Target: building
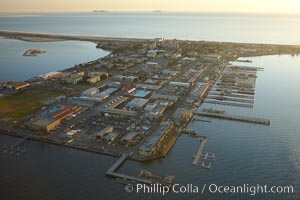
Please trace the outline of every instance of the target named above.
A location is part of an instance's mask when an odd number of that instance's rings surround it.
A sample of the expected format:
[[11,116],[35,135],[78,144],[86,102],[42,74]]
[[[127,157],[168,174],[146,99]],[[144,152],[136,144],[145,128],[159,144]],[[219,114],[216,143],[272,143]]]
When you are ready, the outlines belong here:
[[153,99],[162,100],[167,100],[175,102],[179,101],[178,100],[178,96],[168,95],[158,94],[154,94],[150,97]]
[[102,79],[108,78],[109,74],[106,72],[99,72],[96,71],[88,73],[89,78],[90,77],[93,77],[98,76]]
[[104,141],[111,143],[115,141],[118,137],[119,134],[117,132],[113,132],[111,133],[106,135],[101,139]]
[[170,82],[169,85],[174,87],[178,87],[189,88],[190,87],[190,83],[180,82]]
[[128,103],[127,104],[125,107],[127,110],[142,110],[148,102],[150,100],[146,99],[139,98],[135,98],[132,100]]
[[33,121],[32,128],[35,130],[43,130],[47,132],[49,132],[54,129],[58,127],[60,124],[60,120],[56,120],[52,118],[47,118],[45,119],[40,119],[34,122]]
[[19,90],[24,89],[30,86],[30,83],[26,82],[9,82],[5,84],[4,87],[5,87],[12,90]]
[[157,105],[158,107],[158,101],[156,101],[152,103],[148,103],[144,109],[146,111],[152,111]]
[[124,136],[122,137],[121,141],[126,144],[129,145],[135,145],[137,142],[136,137],[138,136],[138,132],[130,132],[128,133]]
[[168,106],[169,105],[156,105],[158,106],[154,106],[156,107],[154,108],[147,113],[146,114],[147,119],[159,121],[161,120]]
[[114,88],[107,88],[107,89],[99,93],[96,93],[94,96],[105,99],[107,98],[112,94],[119,90],[120,89]]
[[100,132],[96,134],[96,139],[99,140],[103,140],[104,137],[109,134],[113,132],[114,128],[113,126],[108,126],[106,127],[100,131]]
[[74,114],[78,114],[82,112],[83,112],[83,108],[79,106],[73,106],[69,107],[62,109],[59,111],[49,116],[42,117],[36,121],[32,123],[32,128],[35,130],[43,130],[48,132],[54,129],[60,125],[62,120],[66,119],[66,118],[71,116]]
[[155,90],[156,91],[160,89],[162,87],[159,85],[145,84],[137,84],[136,87],[139,88],[146,90]]
[[187,110],[183,108],[178,108],[174,113],[172,117],[172,118],[177,125],[181,125],[182,123],[186,123],[193,115],[192,113]]
[[145,90],[137,90],[137,92],[133,95],[136,97],[144,98],[151,94],[151,91]]
[[99,92],[99,89],[95,87],[91,87],[93,88],[90,88],[82,92],[82,96],[92,96]]
[[51,72],[44,74],[40,76],[43,80],[46,80],[57,79],[61,77],[62,77],[63,73],[61,72]]
[[78,83],[83,81],[83,74],[81,73],[76,73],[74,74],[73,74],[66,76],[62,78],[62,81],[69,84],[78,84]]
[[222,57],[218,54],[208,54],[206,55],[202,55],[201,57],[203,61],[210,62],[218,62],[221,58]]
[[173,131],[174,131],[174,122],[170,121],[165,121],[161,123],[158,129],[154,132],[153,131],[153,135],[146,140],[141,146],[139,150],[140,154],[146,156],[150,156],[157,153],[164,139]]
[[208,93],[209,89],[209,85],[208,83],[198,82],[194,88],[191,92],[190,94],[195,97],[197,97],[204,98],[207,93]]
[[66,133],[67,138],[68,137],[73,138],[77,136],[78,132],[77,130],[72,130]]
[[94,76],[92,77],[87,79],[86,81],[91,84],[94,84],[100,81],[100,79],[101,81],[100,76]]

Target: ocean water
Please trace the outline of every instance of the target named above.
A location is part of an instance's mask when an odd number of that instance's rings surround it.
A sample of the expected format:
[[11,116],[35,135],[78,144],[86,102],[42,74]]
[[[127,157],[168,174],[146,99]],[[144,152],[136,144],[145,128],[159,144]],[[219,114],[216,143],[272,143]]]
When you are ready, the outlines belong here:
[[[26,80],[35,76],[43,74],[49,72],[56,71],[72,67],[77,64],[98,59],[108,54],[108,52],[96,48],[96,44],[89,42],[70,41],[50,42],[28,42],[10,39],[0,38],[0,82],[5,81],[19,81]],[[47,53],[32,57],[24,56],[23,55],[24,52],[29,49],[36,49],[43,49]]]
[[[299,91],[300,81],[300,57],[294,57],[287,55],[281,56],[267,56],[250,58],[254,63],[246,65],[263,67],[264,71],[259,72],[256,87],[255,103],[253,109],[206,105],[202,106],[224,109],[231,114],[266,118],[271,120],[271,126],[255,125],[246,123],[214,119],[208,119],[212,122],[191,122],[188,127],[196,129],[198,134],[207,136],[208,140],[204,151],[215,153],[216,157],[211,169],[207,170],[191,164],[193,156],[198,150],[200,142],[182,134],[166,158],[144,163],[128,161],[121,167],[120,171],[130,175],[136,175],[141,168],[155,173],[175,175],[175,182],[181,185],[192,184],[200,187],[204,184],[211,184],[236,186],[244,184],[278,186],[293,185],[295,194],[286,194],[276,195],[270,194],[250,196],[249,194],[238,195],[220,194],[211,194],[207,191],[202,194],[178,194],[170,193],[163,198],[168,199],[235,199],[239,200],[248,199],[275,199],[300,199],[300,130],[299,126],[300,112],[300,95]],[[105,171],[112,165],[116,158],[101,155],[48,144],[31,141],[27,141],[25,145],[27,152],[24,156],[16,157],[0,154],[0,192],[2,199],[10,199],[13,195],[17,199],[139,199],[157,199],[163,197],[156,194],[144,195],[125,192],[123,185],[117,183],[112,179],[105,177]],[[18,139],[12,137],[0,136],[0,145],[12,143]]]
[[107,13],[100,13],[38,14],[0,15],[0,30],[7,30],[44,33],[56,33],[115,37],[127,37],[150,38],[162,37],[171,39],[175,38],[180,39],[218,41],[237,42],[260,43],[300,44],[300,38],[297,36],[300,31],[300,16],[256,15],[228,14],[173,13],[150,13],[127,13],[109,12]]

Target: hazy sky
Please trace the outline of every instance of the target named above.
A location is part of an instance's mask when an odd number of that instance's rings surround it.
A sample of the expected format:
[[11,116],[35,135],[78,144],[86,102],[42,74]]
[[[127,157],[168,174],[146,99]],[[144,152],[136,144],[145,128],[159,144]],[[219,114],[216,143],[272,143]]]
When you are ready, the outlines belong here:
[[145,11],[160,10],[174,12],[172,11],[187,12],[213,12],[256,13],[275,13],[300,14],[300,0],[0,0],[0,12],[62,12],[69,11],[67,12],[82,11],[90,11],[98,9],[113,11]]

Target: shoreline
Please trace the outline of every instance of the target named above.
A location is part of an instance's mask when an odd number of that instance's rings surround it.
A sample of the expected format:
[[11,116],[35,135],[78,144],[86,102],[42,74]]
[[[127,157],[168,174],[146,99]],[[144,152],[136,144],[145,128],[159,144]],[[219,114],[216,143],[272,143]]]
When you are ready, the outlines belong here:
[[[45,143],[54,145],[61,146],[67,148],[84,151],[86,152],[98,154],[102,155],[107,156],[118,158],[122,155],[122,153],[118,153],[103,151],[95,149],[80,147],[82,146],[73,145],[69,145],[65,143],[55,141],[43,138],[37,136],[35,137],[31,135],[26,135],[28,134],[21,135],[13,132],[9,132],[4,130],[0,130],[0,135],[9,136],[16,138],[20,138],[29,137],[26,139],[31,140],[37,142]],[[145,159],[129,156],[128,159],[137,162],[145,162],[159,159],[164,158],[172,148],[175,143],[176,142],[174,142],[172,146],[166,154],[166,155],[162,155],[154,157],[145,158]],[[177,137],[175,141],[178,139],[178,137]]]
[[[44,33],[22,32],[18,31],[0,30],[0,37],[5,37],[9,39],[14,39],[26,41],[31,42],[49,42],[69,40],[82,41],[97,42],[105,42],[103,41],[110,42],[153,42],[157,39],[145,38],[129,38],[117,37],[95,36],[80,35],[64,34],[56,34]],[[215,41],[193,40],[170,39],[164,39],[168,41],[173,41],[175,40],[179,42],[200,42],[204,44],[208,44],[238,45],[243,45],[250,46],[263,45],[267,46],[290,47],[296,47],[300,48],[300,44],[280,44],[272,43],[255,43],[237,42]]]

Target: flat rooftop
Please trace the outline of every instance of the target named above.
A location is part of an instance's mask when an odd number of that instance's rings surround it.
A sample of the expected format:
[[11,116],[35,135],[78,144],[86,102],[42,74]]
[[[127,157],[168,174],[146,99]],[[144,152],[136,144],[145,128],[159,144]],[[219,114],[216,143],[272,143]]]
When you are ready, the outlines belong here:
[[137,97],[141,97],[141,98],[145,97],[151,93],[151,91],[145,90],[138,90],[134,96]]

